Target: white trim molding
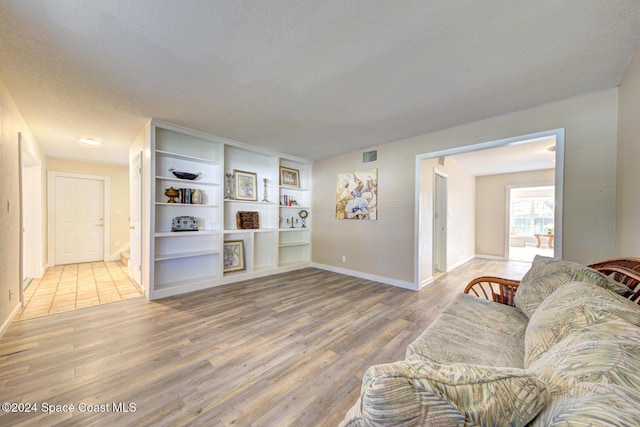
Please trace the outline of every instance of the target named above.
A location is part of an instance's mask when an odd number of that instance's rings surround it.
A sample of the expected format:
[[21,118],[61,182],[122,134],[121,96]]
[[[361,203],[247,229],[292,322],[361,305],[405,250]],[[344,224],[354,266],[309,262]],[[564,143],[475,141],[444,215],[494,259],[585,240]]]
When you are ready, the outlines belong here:
[[385,277],[366,273],[358,271],[341,268],[323,264],[311,263],[312,267],[324,270],[347,275],[373,281],[398,287],[410,290],[418,290],[413,283]]
[[2,338],[15,318],[23,307],[23,303],[22,302],[18,304],[17,304],[13,311],[10,314],[0,327],[0,338]]

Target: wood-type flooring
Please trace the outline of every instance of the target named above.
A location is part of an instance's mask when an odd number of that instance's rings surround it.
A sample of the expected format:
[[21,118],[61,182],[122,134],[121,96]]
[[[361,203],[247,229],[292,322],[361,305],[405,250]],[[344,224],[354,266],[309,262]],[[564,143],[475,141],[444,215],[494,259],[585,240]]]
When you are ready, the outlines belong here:
[[529,264],[475,259],[417,292],[313,268],[233,284],[150,302],[141,297],[33,319],[15,321],[0,341],[0,402],[7,402],[0,411],[0,426],[98,425],[121,426],[190,425],[217,426],[336,426],[359,397],[362,375],[370,365],[404,359],[405,347],[414,340],[445,306],[474,277],[485,274],[520,279]]

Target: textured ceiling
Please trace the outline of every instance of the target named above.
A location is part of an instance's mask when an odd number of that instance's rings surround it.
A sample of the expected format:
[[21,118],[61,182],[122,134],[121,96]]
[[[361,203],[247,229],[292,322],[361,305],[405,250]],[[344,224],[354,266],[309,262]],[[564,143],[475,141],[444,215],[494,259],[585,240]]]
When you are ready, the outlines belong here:
[[[538,170],[555,168],[556,155],[555,150],[556,143],[555,136],[536,140],[524,141],[498,147],[448,156],[445,158],[453,160],[474,176],[479,176]],[[548,150],[553,147],[553,151]]]
[[[640,0],[457,0],[380,1],[370,0],[172,1],[146,0],[68,1],[9,0],[0,2],[0,76],[47,156],[127,163],[127,148],[150,116],[209,133],[309,159],[319,159],[616,86],[640,45]],[[104,141],[102,148],[79,148],[78,137],[91,137]]]

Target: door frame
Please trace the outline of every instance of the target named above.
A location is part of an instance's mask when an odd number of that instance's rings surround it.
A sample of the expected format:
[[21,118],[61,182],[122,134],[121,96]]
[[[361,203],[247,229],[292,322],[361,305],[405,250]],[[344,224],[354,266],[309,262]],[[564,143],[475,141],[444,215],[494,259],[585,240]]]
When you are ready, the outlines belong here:
[[51,267],[55,266],[55,204],[56,197],[55,190],[55,179],[61,177],[96,180],[103,182],[103,207],[104,211],[103,244],[103,261],[109,260],[110,234],[110,206],[109,202],[110,198],[110,177],[53,171],[48,171],[47,176],[47,224],[48,234],[47,256],[47,267]]

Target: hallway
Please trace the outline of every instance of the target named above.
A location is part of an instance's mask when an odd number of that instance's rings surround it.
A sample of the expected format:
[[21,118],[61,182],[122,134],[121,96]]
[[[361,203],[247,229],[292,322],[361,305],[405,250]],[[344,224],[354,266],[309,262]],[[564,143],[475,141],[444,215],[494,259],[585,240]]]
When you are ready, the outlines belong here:
[[62,265],[49,268],[41,279],[34,279],[25,291],[25,305],[17,317],[16,321],[69,311],[142,296],[137,287],[129,277],[125,268],[118,262],[98,262]]

